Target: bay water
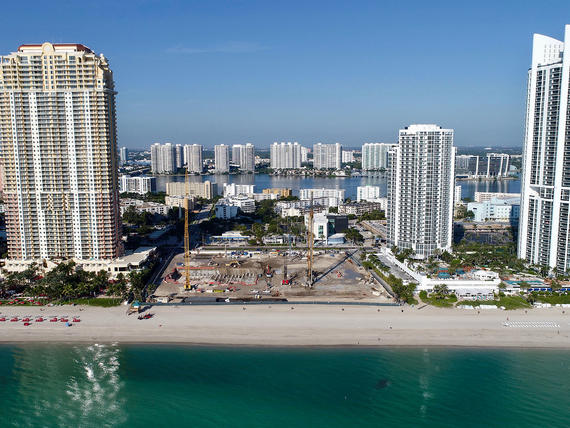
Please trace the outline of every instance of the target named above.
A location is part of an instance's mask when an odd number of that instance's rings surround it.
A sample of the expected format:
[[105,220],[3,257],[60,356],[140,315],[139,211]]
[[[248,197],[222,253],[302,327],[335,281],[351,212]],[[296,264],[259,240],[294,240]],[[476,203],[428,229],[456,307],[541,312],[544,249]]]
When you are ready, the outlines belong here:
[[[219,175],[189,176],[189,182],[201,182],[207,180],[218,184],[218,190],[221,194],[223,183],[254,184],[256,193],[266,188],[291,188],[295,196],[299,196],[299,189],[308,188],[324,188],[345,189],[345,196],[356,201],[357,193],[357,187],[368,185],[379,186],[382,196],[386,196],[387,178],[386,174],[375,174],[367,176],[334,177],[277,176],[265,174],[243,174],[239,175]],[[469,197],[473,199],[475,192],[493,192],[520,193],[520,179],[514,180],[460,180],[455,183],[462,186],[462,198]],[[167,182],[184,182],[184,175],[158,175],[157,180],[157,191],[165,191]]]

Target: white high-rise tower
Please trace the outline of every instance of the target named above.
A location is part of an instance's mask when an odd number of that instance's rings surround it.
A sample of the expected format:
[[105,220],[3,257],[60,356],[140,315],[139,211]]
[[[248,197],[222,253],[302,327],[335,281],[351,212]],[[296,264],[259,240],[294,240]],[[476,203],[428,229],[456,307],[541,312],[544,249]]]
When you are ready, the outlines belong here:
[[241,171],[253,172],[255,169],[255,149],[253,144],[249,143],[244,145],[238,144],[232,146],[232,162],[237,165]]
[[271,169],[296,169],[301,167],[301,147],[298,142],[283,142],[279,143],[275,142],[270,146],[270,151]]
[[565,51],[565,46],[570,48],[570,25],[565,25],[565,42],[535,33],[533,41],[532,63],[528,73],[528,87],[525,139],[523,153],[523,167],[519,229],[518,256],[534,264],[543,265],[562,271],[568,270],[570,262],[570,121],[569,99],[570,63],[570,51]]
[[374,170],[387,169],[389,165],[388,164],[388,154],[389,150],[393,148],[395,144],[377,143],[365,143],[362,147],[362,170]]
[[388,181],[388,195],[387,226],[389,243],[401,249],[412,249],[419,257],[429,257],[437,249],[450,250],[452,243],[454,196],[454,178],[455,150],[453,143],[454,130],[433,125],[412,125],[399,131],[399,143],[389,153],[390,171]]
[[326,144],[318,143],[313,146],[314,169],[341,169],[342,151],[342,146],[340,143],[330,144]]
[[229,146],[222,144],[220,145],[215,145],[214,149],[215,159],[215,172],[222,173],[229,172],[230,167]]
[[202,173],[203,169],[203,145],[194,144],[190,145],[184,145],[184,153],[186,160],[187,168],[189,172],[196,173]]

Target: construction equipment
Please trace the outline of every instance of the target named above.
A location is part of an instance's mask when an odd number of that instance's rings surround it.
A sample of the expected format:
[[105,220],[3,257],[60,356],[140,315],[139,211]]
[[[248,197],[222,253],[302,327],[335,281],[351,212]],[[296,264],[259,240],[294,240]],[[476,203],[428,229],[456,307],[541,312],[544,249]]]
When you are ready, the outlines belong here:
[[283,269],[283,276],[282,285],[289,285],[290,283],[290,282],[287,276],[287,266],[288,265],[284,264]]
[[235,260],[232,261],[226,264],[227,267],[238,268],[240,266],[240,262]]
[[184,235],[184,263],[186,272],[185,273],[185,284],[184,288],[187,290],[191,290],[190,275],[189,273],[190,269],[190,245],[189,222],[189,199],[190,193],[189,186],[188,171],[186,168],[185,173],[185,197],[184,206],[185,212]]

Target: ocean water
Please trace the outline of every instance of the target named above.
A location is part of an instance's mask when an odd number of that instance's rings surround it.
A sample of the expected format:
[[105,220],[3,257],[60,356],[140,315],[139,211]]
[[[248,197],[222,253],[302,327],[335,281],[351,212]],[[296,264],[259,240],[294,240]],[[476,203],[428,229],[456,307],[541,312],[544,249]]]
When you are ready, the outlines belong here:
[[157,345],[53,345],[0,345],[0,427],[125,427],[130,426],[255,427],[570,427],[570,374],[568,352],[552,350],[407,349],[295,349],[204,347]]
[[[380,187],[381,195],[386,196],[387,179],[385,174],[378,174],[365,177],[309,177],[287,176],[275,176],[264,174],[248,174],[246,175],[219,175],[193,176],[189,177],[190,181],[200,182],[206,180],[218,183],[220,193],[223,183],[256,184],[255,190],[260,193],[263,188],[291,188],[296,197],[299,193],[299,189],[306,188],[326,188],[345,189],[345,196],[355,200],[357,195],[357,186],[372,185]],[[475,191],[516,193],[520,192],[520,180],[512,180],[490,181],[466,180],[457,181],[456,184],[462,186],[462,197],[468,197],[473,198]],[[180,182],[185,180],[183,175],[173,176],[157,176],[157,191],[165,191],[167,182]]]

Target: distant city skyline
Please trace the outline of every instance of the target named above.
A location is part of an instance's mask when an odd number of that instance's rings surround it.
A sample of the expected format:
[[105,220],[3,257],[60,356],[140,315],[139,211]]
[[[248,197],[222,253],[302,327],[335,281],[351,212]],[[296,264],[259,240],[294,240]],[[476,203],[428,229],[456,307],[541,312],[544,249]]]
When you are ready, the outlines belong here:
[[[48,5],[32,2],[35,13],[28,15],[25,29],[17,19],[7,20],[0,31],[0,52],[7,54],[23,43],[83,43],[97,52],[103,52],[113,64],[116,84],[119,146],[141,150],[160,140],[178,144],[227,145],[251,143],[265,150],[275,141],[297,141],[304,145],[340,143],[345,147],[357,147],[366,142],[397,142],[398,130],[410,123],[435,123],[455,130],[455,147],[486,146],[522,147],[527,73],[533,32],[560,39],[570,11],[570,2],[559,0],[550,1],[547,8],[533,4],[484,1],[469,5],[442,1],[427,4],[413,0],[402,4],[366,1],[346,2],[258,2],[236,3],[120,2],[101,1],[95,5],[55,1]],[[4,5],[4,16],[19,16],[31,7],[14,2]],[[95,26],[85,26],[86,19],[99,23]]]

